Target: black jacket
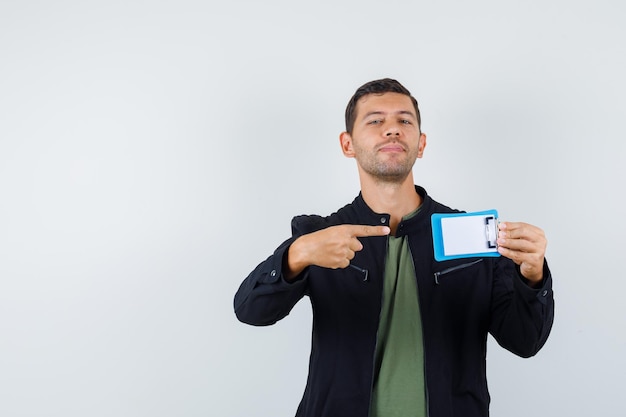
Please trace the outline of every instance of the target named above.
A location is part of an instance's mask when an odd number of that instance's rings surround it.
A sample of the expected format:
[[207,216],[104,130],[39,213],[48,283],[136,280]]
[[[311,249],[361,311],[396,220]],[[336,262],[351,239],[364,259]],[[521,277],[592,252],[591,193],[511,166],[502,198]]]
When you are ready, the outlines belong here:
[[[551,275],[546,263],[542,288],[534,289],[527,286],[514,263],[505,257],[464,259],[439,262],[434,260],[430,218],[433,213],[455,211],[432,200],[423,188],[415,187],[424,200],[418,215],[398,225],[396,236],[407,235],[415,267],[423,329],[428,411],[430,417],[472,416],[488,416],[490,399],[486,379],[486,353],[487,333],[491,333],[501,346],[522,357],[529,357],[537,353],[546,341],[552,325],[554,309]],[[360,194],[353,202],[328,217],[312,216],[297,216],[292,221],[293,237],[285,242],[244,280],[235,296],[234,305],[236,314],[240,321],[255,325],[270,325],[288,315],[293,306],[305,295],[310,296],[313,312],[312,348],[306,389],[297,412],[298,417],[368,417],[372,389],[374,356],[382,297],[383,277],[387,236],[362,238],[363,250],[357,253],[351,263],[367,271],[367,281],[364,273],[352,268],[334,270],[318,267],[308,267],[295,282],[289,283],[282,278],[282,262],[287,248],[298,236],[337,224],[361,224],[372,225],[389,224],[389,215],[373,213]]]

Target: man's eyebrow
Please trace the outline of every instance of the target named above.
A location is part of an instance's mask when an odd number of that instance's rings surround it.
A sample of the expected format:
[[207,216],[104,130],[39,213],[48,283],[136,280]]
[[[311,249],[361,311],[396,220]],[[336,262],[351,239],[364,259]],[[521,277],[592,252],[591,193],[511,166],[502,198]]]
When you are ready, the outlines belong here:
[[395,114],[404,115],[408,115],[415,119],[416,119],[414,112],[406,110],[402,110],[400,111],[395,113]]
[[[389,113],[392,115],[408,115],[415,119],[416,119],[416,117],[414,113],[408,110],[400,110],[398,111]],[[383,115],[390,114],[382,111],[370,111],[363,116],[363,118],[367,118],[371,116],[378,115]]]

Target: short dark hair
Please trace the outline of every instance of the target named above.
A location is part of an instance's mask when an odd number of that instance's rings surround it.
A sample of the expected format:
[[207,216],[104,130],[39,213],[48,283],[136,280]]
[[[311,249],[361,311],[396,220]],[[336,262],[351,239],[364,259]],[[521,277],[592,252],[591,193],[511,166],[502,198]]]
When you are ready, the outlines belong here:
[[400,93],[409,96],[415,108],[418,125],[418,128],[421,128],[421,117],[417,101],[405,87],[396,80],[388,78],[371,81],[358,88],[348,103],[345,114],[346,131],[351,135],[355,123],[357,104],[358,100],[366,95],[373,94],[381,95],[388,92]]

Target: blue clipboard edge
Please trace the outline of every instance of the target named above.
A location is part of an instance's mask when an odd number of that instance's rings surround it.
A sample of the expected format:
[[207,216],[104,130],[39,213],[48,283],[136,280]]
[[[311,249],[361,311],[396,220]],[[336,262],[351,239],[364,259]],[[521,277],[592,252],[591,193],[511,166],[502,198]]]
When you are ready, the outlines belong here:
[[442,232],[441,219],[448,217],[480,216],[483,215],[492,215],[498,220],[498,213],[496,209],[476,212],[448,213],[434,213],[431,217],[434,253],[435,260],[440,262],[448,260],[457,259],[479,257],[497,257],[501,256],[499,252],[490,252],[452,255],[448,256],[444,255],[443,237]]

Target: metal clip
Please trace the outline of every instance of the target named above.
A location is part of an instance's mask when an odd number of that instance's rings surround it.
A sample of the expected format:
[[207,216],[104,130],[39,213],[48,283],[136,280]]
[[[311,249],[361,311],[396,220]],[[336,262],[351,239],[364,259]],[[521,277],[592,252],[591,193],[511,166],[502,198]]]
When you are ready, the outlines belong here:
[[495,216],[490,216],[485,218],[485,234],[488,248],[492,249],[497,247],[497,222]]

